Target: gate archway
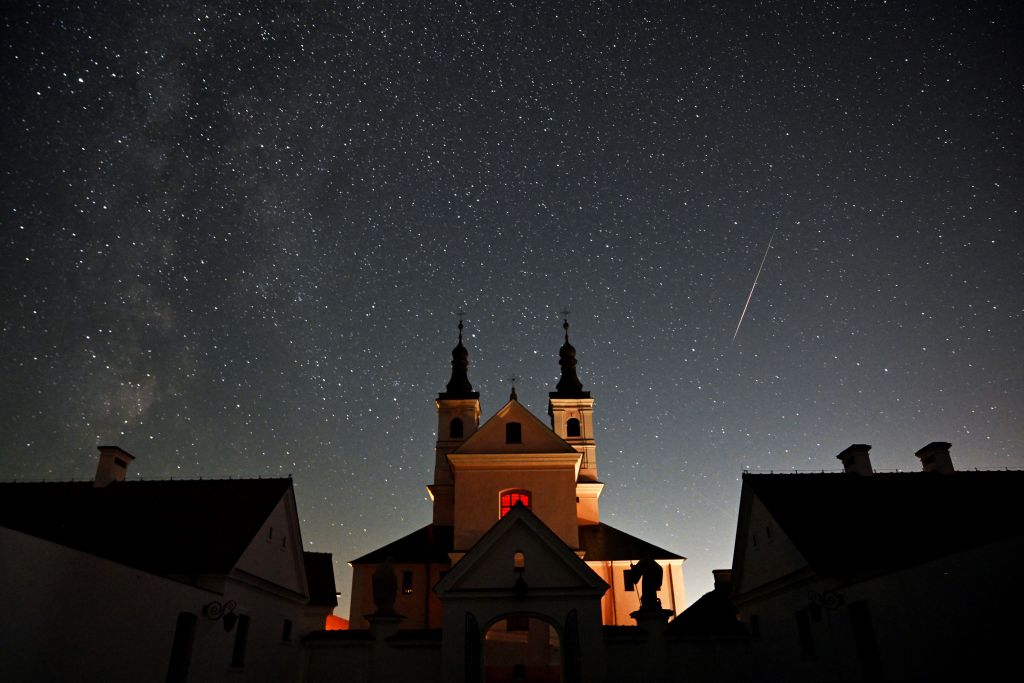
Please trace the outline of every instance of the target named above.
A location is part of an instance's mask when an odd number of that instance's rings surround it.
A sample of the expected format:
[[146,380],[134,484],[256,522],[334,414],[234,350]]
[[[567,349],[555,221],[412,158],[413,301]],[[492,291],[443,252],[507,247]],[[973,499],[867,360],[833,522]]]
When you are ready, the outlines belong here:
[[492,623],[484,637],[483,657],[484,679],[487,683],[562,683],[563,675],[561,639],[555,626],[543,619],[528,615],[510,615]]

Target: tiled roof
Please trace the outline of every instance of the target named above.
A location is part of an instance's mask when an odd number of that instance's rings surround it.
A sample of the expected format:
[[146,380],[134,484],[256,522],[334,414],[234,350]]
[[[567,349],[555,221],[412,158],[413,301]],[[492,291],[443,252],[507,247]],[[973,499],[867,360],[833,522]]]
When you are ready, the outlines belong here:
[[291,479],[239,479],[235,480],[175,480],[115,482],[98,489],[90,482],[0,483],[0,525],[130,566],[165,575],[217,574],[227,572],[232,568],[274,508],[292,485]]
[[683,637],[745,637],[748,633],[743,625],[737,618],[738,611],[729,599],[727,591],[716,589],[705,594],[668,624],[666,632],[671,635]]
[[[351,561],[352,564],[376,564],[390,557],[396,563],[449,563],[448,553],[453,550],[453,527],[430,524],[389,544]],[[585,551],[584,561],[636,560],[648,555],[653,559],[686,559],[680,556],[608,525],[602,524],[579,526],[580,549]]]
[[685,559],[685,558],[603,523],[593,525],[579,526],[579,535],[581,550],[585,551],[584,561],[638,560],[648,556],[652,559]]
[[1018,497],[1024,489],[1024,471],[959,471],[949,474],[927,473],[878,473],[867,476],[851,474],[744,474],[743,483],[760,499],[812,568],[820,572],[844,574],[893,570],[1021,534]]
[[453,527],[430,524],[389,544],[351,561],[351,564],[376,564],[384,561],[389,557],[396,563],[449,563],[448,553],[453,550]]
[[304,551],[303,556],[311,605],[333,606],[337,605],[336,585],[332,557],[331,553],[319,553]]

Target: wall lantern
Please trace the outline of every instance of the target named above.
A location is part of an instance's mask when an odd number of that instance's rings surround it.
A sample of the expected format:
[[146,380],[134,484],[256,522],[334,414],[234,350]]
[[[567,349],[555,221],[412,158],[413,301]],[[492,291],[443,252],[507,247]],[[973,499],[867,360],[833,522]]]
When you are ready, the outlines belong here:
[[230,632],[237,622],[238,618],[235,612],[238,604],[233,599],[223,603],[217,601],[213,601],[203,606],[202,611],[202,615],[206,618],[212,621],[222,620],[225,632]]

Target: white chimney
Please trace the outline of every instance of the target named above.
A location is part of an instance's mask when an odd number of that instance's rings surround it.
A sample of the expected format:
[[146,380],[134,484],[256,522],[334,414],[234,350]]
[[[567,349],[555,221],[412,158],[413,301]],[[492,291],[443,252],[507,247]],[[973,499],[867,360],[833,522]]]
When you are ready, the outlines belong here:
[[942,474],[946,474],[953,473],[955,470],[951,460],[950,452],[951,444],[946,442],[933,442],[918,450],[915,454],[921,461],[924,472],[934,472]]
[[117,446],[99,446],[98,449],[100,453],[93,487],[104,487],[111,483],[125,481],[128,465],[136,458],[129,453]]
[[869,456],[869,452],[872,446],[865,444],[853,444],[836,456],[843,464],[845,473],[854,474],[862,476],[870,476],[873,472]]

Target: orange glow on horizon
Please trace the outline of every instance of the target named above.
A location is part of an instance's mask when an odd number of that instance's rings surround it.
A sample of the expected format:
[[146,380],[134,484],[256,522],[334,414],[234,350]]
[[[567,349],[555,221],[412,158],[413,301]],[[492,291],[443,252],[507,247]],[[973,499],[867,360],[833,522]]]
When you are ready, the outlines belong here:
[[325,630],[329,631],[342,630],[349,630],[349,621],[341,617],[332,614],[327,616],[325,626]]

